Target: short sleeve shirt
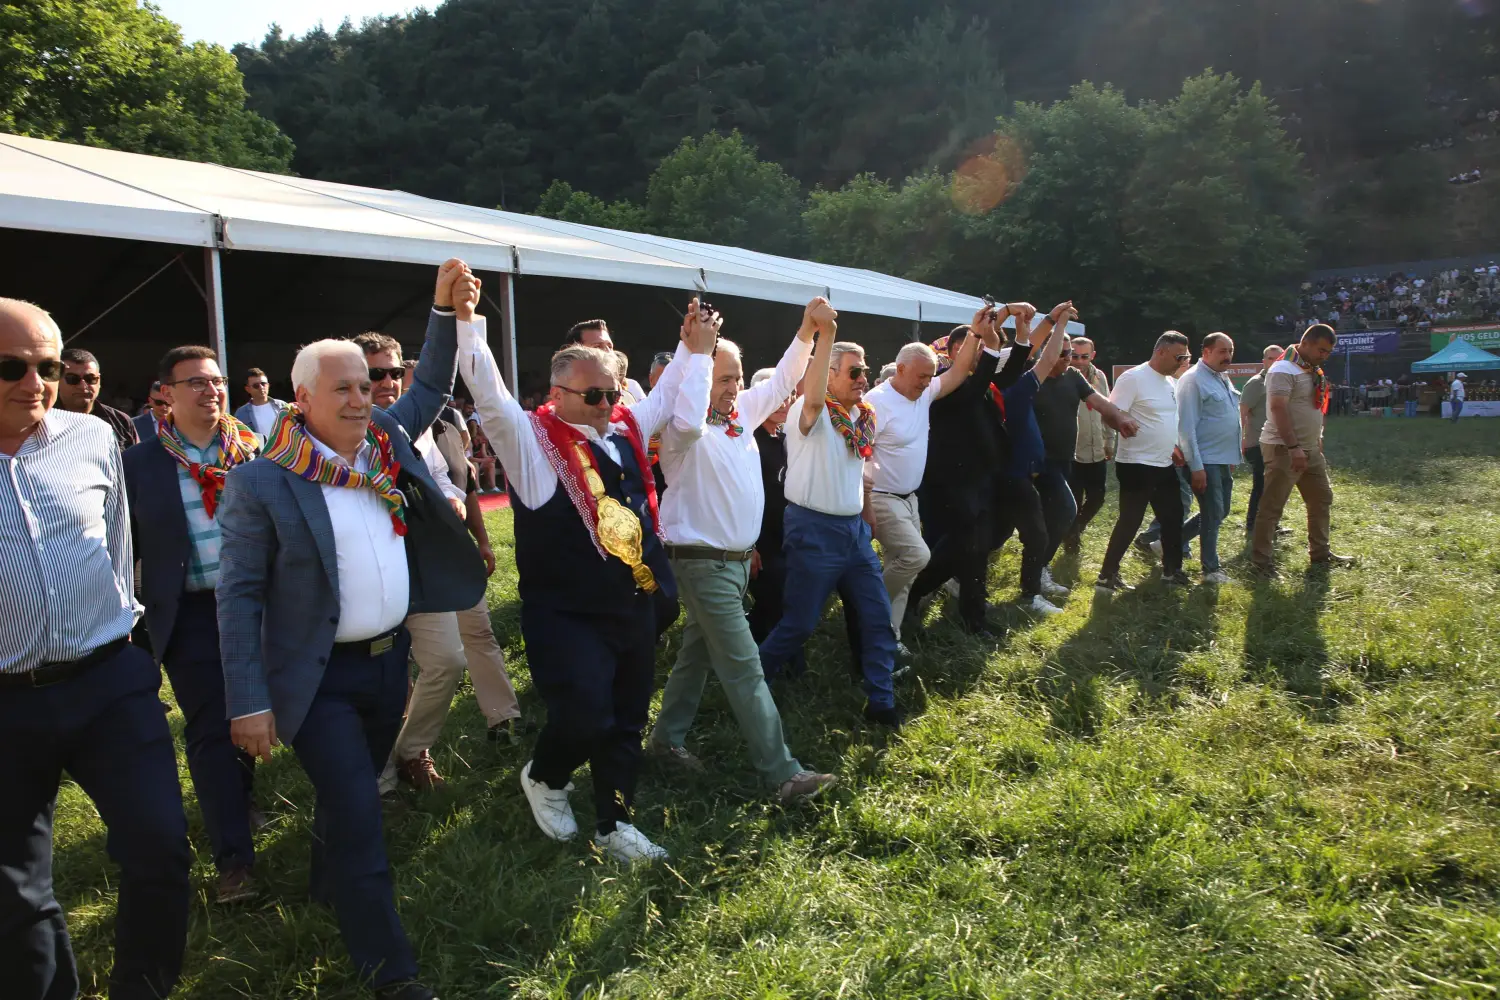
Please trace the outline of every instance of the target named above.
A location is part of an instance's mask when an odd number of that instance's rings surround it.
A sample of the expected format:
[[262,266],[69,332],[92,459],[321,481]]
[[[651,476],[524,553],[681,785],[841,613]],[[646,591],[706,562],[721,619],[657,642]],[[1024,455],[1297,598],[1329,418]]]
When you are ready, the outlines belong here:
[[1173,451],[1177,444],[1176,384],[1174,380],[1155,371],[1147,361],[1121,374],[1111,394],[1111,401],[1136,421],[1139,428],[1136,436],[1120,439],[1115,460],[1123,464],[1136,464],[1164,467],[1173,465]]
[[1069,462],[1073,460],[1077,443],[1079,404],[1091,396],[1095,390],[1081,372],[1069,366],[1060,376],[1055,376],[1042,383],[1035,397],[1035,415],[1045,447],[1046,458],[1053,462]]
[[1268,397],[1288,397],[1290,417],[1297,440],[1293,443],[1283,440],[1273,421],[1266,420],[1260,439],[1262,444],[1287,445],[1294,443],[1311,452],[1321,449],[1324,415],[1314,402],[1315,379],[1313,374],[1292,361],[1282,360],[1275,363],[1266,375],[1266,389]]
[[1241,406],[1249,412],[1249,441],[1258,442],[1267,417],[1267,398],[1265,376],[1267,372],[1263,370],[1247,381],[1242,389]]
[[876,435],[873,446],[873,489],[882,493],[909,494],[921,485],[926,463],[931,406],[941,388],[940,380],[934,378],[924,392],[915,400],[907,399],[888,381],[872,391],[864,398],[876,411]]

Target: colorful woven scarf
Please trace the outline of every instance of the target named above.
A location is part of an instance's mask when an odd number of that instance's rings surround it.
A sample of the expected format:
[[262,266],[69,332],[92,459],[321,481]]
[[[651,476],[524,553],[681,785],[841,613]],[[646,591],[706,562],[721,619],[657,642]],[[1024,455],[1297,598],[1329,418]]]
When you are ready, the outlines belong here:
[[388,508],[395,533],[399,536],[406,535],[405,498],[396,486],[401,467],[395,460],[389,436],[373,420],[369,423],[365,440],[374,450],[371,473],[361,473],[346,465],[329,459],[318,449],[305,429],[305,420],[296,404],[291,404],[281,415],[261,456],[308,481],[322,485],[353,488],[368,488],[374,491]]
[[876,417],[873,407],[863,401],[855,405],[859,415],[856,421],[830,391],[826,396],[825,403],[833,426],[844,438],[851,450],[862,459],[867,459],[871,456]]
[[660,450],[662,442],[662,435],[659,433],[651,436],[648,443],[647,454],[649,463],[653,466],[658,466],[660,461]]
[[1314,381],[1313,400],[1315,406],[1326,415],[1329,405],[1329,388],[1327,379],[1322,367],[1303,360],[1300,355],[1298,348],[1294,346],[1286,352],[1284,359],[1296,364],[1305,371],[1309,371],[1313,376]]
[[731,438],[737,438],[743,434],[743,427],[738,424],[738,410],[733,410],[727,416],[714,409],[710,408],[707,415],[707,423],[712,426],[724,426],[726,435]]
[[254,458],[259,445],[257,436],[252,429],[225,412],[221,417],[218,426],[219,462],[216,466],[192,462],[187,456],[184,442],[175,427],[175,419],[170,415],[160,425],[158,438],[162,447],[199,485],[205,512],[210,519],[214,518],[217,505],[222,496],[225,478],[229,470]]

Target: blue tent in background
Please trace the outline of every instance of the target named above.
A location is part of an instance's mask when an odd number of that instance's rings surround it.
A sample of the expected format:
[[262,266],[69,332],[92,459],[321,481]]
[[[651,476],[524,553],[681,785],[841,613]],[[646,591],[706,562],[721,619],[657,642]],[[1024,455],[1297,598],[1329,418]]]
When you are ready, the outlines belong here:
[[1427,359],[1412,364],[1411,370],[1416,373],[1450,372],[1480,370],[1500,370],[1500,357],[1478,347],[1463,339],[1455,339],[1442,349]]

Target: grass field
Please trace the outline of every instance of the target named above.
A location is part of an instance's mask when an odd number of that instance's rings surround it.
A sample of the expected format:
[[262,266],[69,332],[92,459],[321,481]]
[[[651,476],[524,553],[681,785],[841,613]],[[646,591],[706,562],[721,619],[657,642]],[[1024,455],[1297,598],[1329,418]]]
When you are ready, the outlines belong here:
[[[793,751],[807,764],[840,773],[843,786],[819,804],[786,811],[768,801],[747,761],[728,709],[712,685],[692,741],[710,772],[694,779],[647,767],[636,822],[673,852],[670,864],[629,870],[538,834],[517,784],[525,750],[492,750],[470,692],[461,695],[436,758],[449,788],[392,814],[386,828],[402,915],[428,981],[446,998],[1020,997],[1494,997],[1500,979],[1500,421],[1336,420],[1328,432],[1336,486],[1334,545],[1362,562],[1323,581],[1306,578],[1301,501],[1287,508],[1296,535],[1280,548],[1285,581],[1169,593],[1135,555],[1124,567],[1142,589],[1108,604],[1081,586],[1061,616],[1044,622],[1002,611],[1008,633],[999,649],[963,637],[941,605],[930,609],[915,673],[897,686],[915,718],[899,736],[864,726],[835,607],[811,646],[809,677],[776,691]],[[305,899],[311,793],[291,753],[284,748],[260,773],[259,792],[273,823],[258,843],[266,896],[242,910],[209,905],[212,871],[185,767],[197,886],[183,998],[358,997],[332,914]],[[87,799],[70,784],[60,796],[56,851],[58,893],[68,911],[86,984],[100,990],[108,966],[114,898],[102,827]],[[527,710],[540,716],[520,645],[514,569],[507,552],[489,590],[500,637]],[[1112,503],[1089,533],[1081,563],[1059,568],[1059,580],[1093,579],[1112,517]],[[1012,542],[995,568],[996,599],[1014,596],[1019,561]],[[1229,572],[1244,574],[1236,532],[1225,530]],[[509,547],[509,514],[497,514],[490,530]],[[573,800],[589,826],[586,773]],[[1234,510],[1242,521],[1248,478],[1240,478]]]

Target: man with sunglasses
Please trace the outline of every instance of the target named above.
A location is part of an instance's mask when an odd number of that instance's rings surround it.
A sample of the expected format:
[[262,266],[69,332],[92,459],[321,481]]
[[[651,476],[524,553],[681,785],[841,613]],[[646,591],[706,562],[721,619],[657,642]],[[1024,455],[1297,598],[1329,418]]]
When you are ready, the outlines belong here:
[[161,383],[157,381],[152,383],[149,394],[147,411],[132,418],[137,432],[138,440],[143,442],[157,437],[159,424],[166,419],[170,413],[170,403],[161,392]]
[[[611,334],[606,321],[602,319],[592,319],[575,323],[566,334],[564,347],[569,344],[595,348],[611,353],[616,353]],[[637,381],[628,376],[628,372],[621,373],[622,387],[628,395],[627,405],[644,400],[648,394]]]
[[1142,522],[1147,505],[1151,506],[1162,527],[1162,581],[1173,586],[1188,586],[1192,582],[1182,571],[1183,504],[1176,467],[1185,462],[1178,444],[1178,417],[1175,376],[1191,358],[1186,336],[1173,330],[1160,335],[1150,360],[1120,375],[1109,401],[1135,421],[1138,431],[1134,436],[1120,441],[1116,457],[1116,472],[1120,487],[1119,512],[1096,584],[1096,592],[1105,596],[1134,589],[1119,577],[1120,564]]
[[269,396],[270,382],[265,372],[258,368],[252,368],[247,371],[244,388],[249,398],[234,414],[235,418],[253,429],[262,441],[268,440],[278,418],[287,407],[287,402]]
[[[1068,481],[1077,502],[1078,509],[1074,522],[1063,541],[1066,551],[1077,554],[1081,547],[1081,535],[1103,506],[1106,498],[1108,464],[1113,460],[1117,439],[1115,431],[1104,423],[1101,412],[1080,401],[1076,409],[1076,441]],[[1092,339],[1076,336],[1072,340],[1070,361],[1097,393],[1107,399],[1110,392],[1109,381],[1103,370],[1095,365],[1096,349]]]
[[94,415],[109,425],[122,452],[138,442],[138,436],[132,419],[125,413],[98,401],[101,380],[99,364],[91,352],[77,348],[66,348],[61,353],[64,371],[58,391],[57,408],[73,412]]
[[664,859],[668,854],[631,823],[631,809],[654,681],[658,594],[676,598],[676,583],[661,539],[658,501],[647,457],[648,440],[672,418],[696,427],[703,419],[702,407],[673,415],[680,388],[693,383],[689,399],[704,399],[720,318],[692,303],[679,334],[686,350],[668,365],[650,396],[624,407],[612,351],[570,343],[551,358],[549,401],[528,415],[503,384],[485,340],[485,319],[474,314],[478,294],[458,300],[461,373],[509,482],[515,521],[515,555],[522,604],[521,626],[532,677],[547,706],[547,721],[519,778],[534,818],[546,837],[571,842],[579,830],[569,800],[573,773],[586,762],[590,765],[596,811],[595,843],[602,852],[622,862]]
[[128,641],[140,609],[133,596],[130,518],[122,461],[115,437],[100,420],[54,408],[63,369],[60,332],[48,313],[29,303],[0,298],[0,749],[8,763],[5,794],[0,797],[0,994],[25,1000],[77,996],[80,983],[62,910],[54,894],[51,855],[55,800],[64,770],[89,795],[108,831],[108,853],[120,868],[109,995],[117,1000],[166,997],[180,973],[189,914],[191,856],[171,733],[158,698],[160,674],[148,653]]

